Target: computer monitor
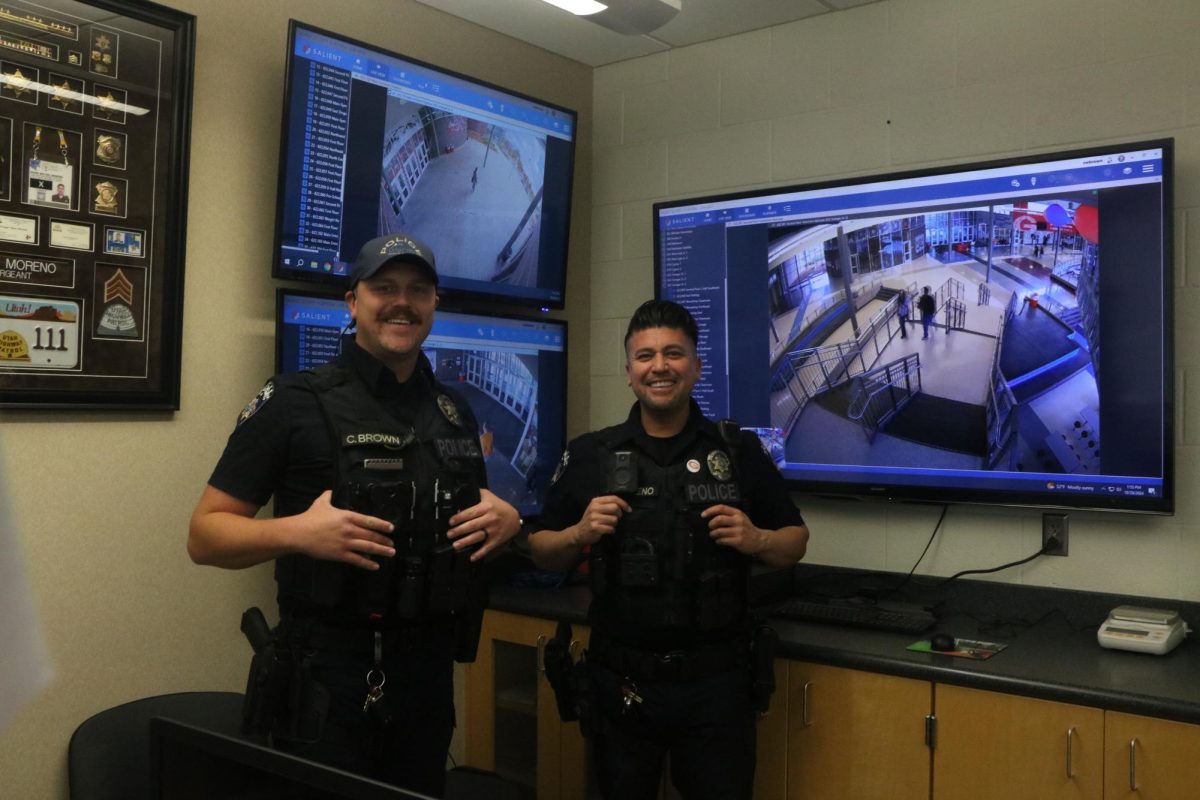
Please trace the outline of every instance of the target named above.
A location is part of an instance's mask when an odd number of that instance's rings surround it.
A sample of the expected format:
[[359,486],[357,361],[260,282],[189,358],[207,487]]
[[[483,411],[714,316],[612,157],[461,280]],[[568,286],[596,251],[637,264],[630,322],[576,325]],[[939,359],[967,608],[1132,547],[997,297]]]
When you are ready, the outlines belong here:
[[[479,422],[490,491],[515,506],[526,519],[539,517],[554,469],[566,445],[567,321],[517,315],[453,310],[442,307],[436,313],[431,333],[422,349],[434,367],[436,377],[465,398]],[[279,288],[276,296],[276,371],[282,373],[314,368],[334,358],[340,349],[340,337],[351,321],[342,296],[304,290]]]
[[158,800],[427,800],[429,796],[405,790],[269,748],[242,738],[217,732],[168,718],[157,717],[150,720],[150,774],[151,799]]
[[535,307],[563,308],[577,116],[572,110],[498,86],[487,80],[464,75],[292,20],[289,26],[273,270],[274,277],[341,283],[363,242],[400,230],[425,242],[435,253],[443,293]]
[[[1168,513],[1173,510],[1173,139],[1131,143],[719,196],[668,201],[654,205],[656,293],[689,307],[701,322],[704,372],[695,394],[706,414],[733,418],[758,432],[794,489],[819,495]],[[922,321],[923,309],[930,312],[928,339]],[[909,323],[900,322],[906,297]]]

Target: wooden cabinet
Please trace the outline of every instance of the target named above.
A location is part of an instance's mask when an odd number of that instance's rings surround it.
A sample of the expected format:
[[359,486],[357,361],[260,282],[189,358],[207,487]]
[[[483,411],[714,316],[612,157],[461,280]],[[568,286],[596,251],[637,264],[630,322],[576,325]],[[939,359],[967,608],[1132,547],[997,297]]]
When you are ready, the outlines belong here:
[[[1068,704],[796,661],[787,663],[786,787],[760,796],[793,800],[932,800],[1037,798],[1041,800],[1172,800],[1200,796],[1200,726]],[[776,763],[769,748],[759,753],[759,770],[769,772]],[[926,745],[925,719],[932,712],[933,750]]]
[[[867,800],[942,799],[1003,800],[1018,798],[1101,800],[1104,758],[1104,714],[1102,710],[829,666],[795,661],[789,663],[786,796],[791,800]],[[933,714],[930,731],[935,747],[929,748],[925,721]]]
[[932,704],[932,686],[929,682],[791,660],[788,664],[787,737],[787,797],[791,800],[927,800],[930,796],[930,751],[925,742],[925,726]]
[[1104,800],[1175,800],[1200,796],[1200,726],[1117,712],[1105,712]]
[[1015,798],[1037,798],[1041,800],[1101,800],[1104,765],[1104,711],[1098,709],[939,684],[935,688],[936,741],[933,758],[933,798],[971,798],[975,800],[1011,800]]
[[[589,795],[586,751],[578,723],[563,723],[559,718],[553,692],[541,667],[542,646],[555,634],[556,622],[490,610],[486,612],[476,661],[466,667],[465,751],[467,765],[492,770],[529,788],[529,796],[538,800],[582,800]],[[588,629],[584,626],[572,626],[579,647],[586,646]]]
[[[777,689],[769,713],[759,719],[754,800],[1012,800],[1173,800],[1200,795],[1200,726],[1099,709],[781,658],[776,664]],[[554,621],[488,610],[476,662],[466,668],[465,748],[467,765],[495,771],[526,786],[531,800],[584,800],[597,795],[578,723],[562,723],[540,662],[543,644],[555,634]],[[587,645],[588,628],[574,625],[577,652]],[[934,748],[927,745],[927,721],[932,718]],[[675,793],[666,781],[662,796],[670,800]]]

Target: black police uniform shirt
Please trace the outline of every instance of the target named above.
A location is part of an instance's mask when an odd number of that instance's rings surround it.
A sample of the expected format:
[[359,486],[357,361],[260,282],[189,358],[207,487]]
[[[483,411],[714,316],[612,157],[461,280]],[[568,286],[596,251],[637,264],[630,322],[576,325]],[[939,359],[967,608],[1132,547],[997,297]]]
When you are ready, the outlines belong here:
[[[575,438],[569,443],[547,495],[539,527],[548,530],[562,530],[578,523],[591,500],[607,493],[606,481],[608,469],[598,431]],[[801,513],[792,500],[782,476],[754,433],[741,430],[736,455],[736,469],[745,507],[754,526],[770,531],[804,524]],[[705,418],[695,401],[691,399],[689,418],[680,434],[667,438],[653,437],[646,433],[641,421],[639,403],[634,403],[625,422],[620,425],[612,439],[633,439],[642,454],[662,466],[678,463],[700,433],[700,426],[707,426],[709,436],[721,441],[715,423]],[[649,641],[646,630],[621,630],[602,616],[602,609],[594,602],[588,618],[592,627],[619,642],[659,650],[693,646],[709,638],[720,638],[720,632],[707,637],[692,631],[654,632],[654,642]]]
[[[274,496],[276,516],[288,515],[305,511],[322,492],[335,488],[336,472],[332,436],[318,401],[299,374],[275,375],[243,410],[208,484],[238,499],[262,507]],[[419,431],[426,428],[422,421],[440,413],[435,399],[439,393],[453,394],[466,430],[478,435],[477,421],[461,397],[435,380],[432,366],[422,352],[412,378],[401,384],[390,369],[360,347],[351,336],[344,336],[337,361],[353,370],[394,417]],[[481,463],[477,478],[479,487],[486,488],[486,473]]]

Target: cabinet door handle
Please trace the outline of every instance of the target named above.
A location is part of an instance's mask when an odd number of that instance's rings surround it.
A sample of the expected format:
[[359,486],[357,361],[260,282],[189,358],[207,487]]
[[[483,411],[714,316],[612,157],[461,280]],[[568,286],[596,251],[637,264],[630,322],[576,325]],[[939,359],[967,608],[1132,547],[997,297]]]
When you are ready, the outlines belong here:
[[547,638],[545,634],[538,634],[535,645],[536,649],[536,670],[540,674],[545,672],[544,659],[544,648]]
[[1066,775],[1068,779],[1074,779],[1073,762],[1073,745],[1076,731],[1076,727],[1070,727],[1066,734],[1067,741],[1066,754]]
[[1136,757],[1136,750],[1138,741],[1136,737],[1129,741],[1129,783],[1130,791],[1137,792]]
[[809,712],[809,693],[812,682],[806,682],[803,687],[802,700],[802,726],[807,727],[811,726],[812,722]]

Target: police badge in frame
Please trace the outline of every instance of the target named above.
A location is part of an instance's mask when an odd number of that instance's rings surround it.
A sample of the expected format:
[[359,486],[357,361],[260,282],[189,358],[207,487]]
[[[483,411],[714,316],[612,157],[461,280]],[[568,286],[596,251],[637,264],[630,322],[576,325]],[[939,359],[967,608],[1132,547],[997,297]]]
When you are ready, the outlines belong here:
[[[0,11],[0,173],[0,388],[0,408],[179,409],[185,226],[196,17],[167,7],[128,0],[9,0]],[[138,237],[123,248],[97,236],[106,217]]]

